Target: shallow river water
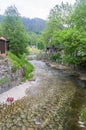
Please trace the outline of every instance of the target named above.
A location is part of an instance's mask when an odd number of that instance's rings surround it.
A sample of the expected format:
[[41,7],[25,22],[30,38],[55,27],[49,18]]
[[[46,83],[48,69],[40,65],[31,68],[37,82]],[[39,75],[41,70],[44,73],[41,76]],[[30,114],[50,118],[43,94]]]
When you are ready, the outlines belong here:
[[86,130],[85,129],[80,127],[78,123],[79,113],[80,106],[84,103],[83,102],[84,89],[77,86],[70,77],[66,74],[55,69],[48,67],[44,62],[35,60],[31,60],[33,61],[29,61],[35,66],[34,76],[32,81],[28,81],[25,83],[13,88],[10,90],[2,94],[0,94],[0,103],[5,102],[7,96],[11,96],[15,98],[15,102],[9,105],[3,104],[5,105],[0,105],[0,130],[83,130],[81,129]]

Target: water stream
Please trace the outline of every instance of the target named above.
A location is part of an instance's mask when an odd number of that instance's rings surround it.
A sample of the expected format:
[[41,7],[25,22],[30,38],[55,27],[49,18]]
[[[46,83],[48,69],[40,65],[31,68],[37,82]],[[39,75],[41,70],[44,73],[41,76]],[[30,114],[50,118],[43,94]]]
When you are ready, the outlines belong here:
[[[28,81],[25,83],[15,87],[6,92],[2,94],[0,94],[0,103],[5,102],[7,96],[13,96],[16,101],[12,104],[8,106],[4,109],[0,109],[1,114],[0,117],[0,126],[1,130],[11,130],[15,129],[16,130],[26,130],[30,129],[34,130],[38,129],[47,130],[81,130],[83,129],[79,127],[78,122],[79,113],[80,105],[82,105],[84,97],[84,89],[77,86],[74,82],[69,76],[69,75],[47,66],[44,62],[35,60],[33,60],[29,61],[34,65],[35,69],[34,74],[34,78],[33,76],[34,81]],[[36,121],[37,120],[39,121],[38,125]],[[15,122],[16,120],[16,124],[15,126]]]

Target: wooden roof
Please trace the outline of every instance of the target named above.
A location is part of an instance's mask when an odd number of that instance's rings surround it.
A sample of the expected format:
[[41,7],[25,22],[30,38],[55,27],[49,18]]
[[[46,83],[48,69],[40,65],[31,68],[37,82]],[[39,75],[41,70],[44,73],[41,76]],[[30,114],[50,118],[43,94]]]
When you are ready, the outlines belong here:
[[0,40],[7,41],[4,37],[0,37]]

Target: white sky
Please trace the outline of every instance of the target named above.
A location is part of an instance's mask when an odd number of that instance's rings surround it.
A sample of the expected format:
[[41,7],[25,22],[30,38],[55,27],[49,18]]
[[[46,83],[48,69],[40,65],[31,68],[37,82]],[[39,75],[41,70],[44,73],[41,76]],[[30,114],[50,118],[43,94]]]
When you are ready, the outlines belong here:
[[4,14],[5,8],[6,10],[8,6],[15,5],[18,10],[18,12],[22,15],[20,16],[24,16],[30,18],[39,17],[37,18],[47,19],[48,16],[51,8],[52,8],[56,5],[61,3],[62,1],[65,2],[63,3],[68,2],[73,4],[75,1],[76,0],[0,0],[0,14]]

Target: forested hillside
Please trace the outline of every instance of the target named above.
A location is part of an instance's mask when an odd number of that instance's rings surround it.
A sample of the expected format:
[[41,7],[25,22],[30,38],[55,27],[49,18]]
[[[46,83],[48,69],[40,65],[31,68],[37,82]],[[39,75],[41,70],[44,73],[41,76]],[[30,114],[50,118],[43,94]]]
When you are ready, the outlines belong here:
[[[42,30],[46,27],[45,26],[46,21],[42,19],[38,18],[34,18],[32,19],[24,17],[20,17],[22,21],[22,22],[24,25],[27,32],[34,32],[38,34],[42,31],[44,31]],[[0,15],[0,23],[1,21],[3,17],[4,16]]]
[[46,27],[45,26],[46,21],[42,19],[38,18],[36,18],[30,19],[25,17],[21,17],[21,19],[25,27],[27,32],[31,32],[40,33],[42,31],[44,31],[42,30]]

